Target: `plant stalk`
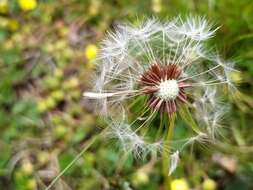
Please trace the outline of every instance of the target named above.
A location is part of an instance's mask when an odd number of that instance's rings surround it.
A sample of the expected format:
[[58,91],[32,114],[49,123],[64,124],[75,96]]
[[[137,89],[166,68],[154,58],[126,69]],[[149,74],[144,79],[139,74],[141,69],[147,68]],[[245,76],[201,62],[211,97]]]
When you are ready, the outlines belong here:
[[106,130],[106,127],[104,130],[100,132],[101,133],[97,135],[92,138],[88,141],[87,142],[86,144],[80,153],[65,167],[54,179],[46,188],[45,190],[50,190],[60,178],[64,175],[66,171],[72,167],[75,162],[76,164],[76,160],[77,162],[81,157],[90,147],[91,146],[96,142],[96,140],[104,134],[105,134]]
[[174,112],[169,118],[169,120],[170,118],[168,131],[165,137],[164,142],[165,147],[163,151],[162,158],[163,169],[164,185],[164,190],[171,190],[171,177],[169,176],[170,158],[170,154],[169,154],[171,146],[171,143],[173,136],[174,129],[175,123],[176,114]]

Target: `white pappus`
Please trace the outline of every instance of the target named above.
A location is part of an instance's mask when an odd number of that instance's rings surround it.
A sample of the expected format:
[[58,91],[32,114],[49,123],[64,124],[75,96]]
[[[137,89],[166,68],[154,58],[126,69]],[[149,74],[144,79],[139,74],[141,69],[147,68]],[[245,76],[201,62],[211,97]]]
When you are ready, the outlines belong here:
[[[184,146],[194,141],[209,142],[213,142],[221,126],[221,120],[228,107],[221,100],[226,92],[234,92],[235,88],[230,77],[230,73],[235,71],[233,62],[228,62],[224,61],[211,49],[207,47],[206,42],[209,38],[213,37],[218,27],[214,28],[204,17],[189,17],[185,19],[178,17],[168,22],[161,22],[156,18],[149,19],[137,26],[129,24],[121,24],[115,27],[115,31],[109,33],[102,43],[99,57],[96,61],[98,69],[96,77],[94,79],[94,87],[91,91],[87,91],[83,94],[86,98],[95,99],[98,106],[98,111],[103,112],[103,116],[110,118],[110,136],[117,137],[122,145],[124,151],[134,153],[137,157],[141,157],[153,152],[161,152],[162,149],[168,148],[163,141],[163,135],[157,126],[157,137],[148,137],[152,127],[156,127],[153,121],[160,115],[168,115],[169,119],[172,114],[177,113],[183,105],[187,105],[192,111],[192,115],[199,126],[200,131],[192,131],[189,135],[190,137]],[[167,154],[171,154],[171,163],[170,174],[175,170],[179,157],[179,150],[175,150],[172,154],[173,146]],[[137,114],[132,112],[130,107],[137,104],[141,111]],[[167,130],[162,127],[162,131]],[[146,118],[141,120],[138,118]]]

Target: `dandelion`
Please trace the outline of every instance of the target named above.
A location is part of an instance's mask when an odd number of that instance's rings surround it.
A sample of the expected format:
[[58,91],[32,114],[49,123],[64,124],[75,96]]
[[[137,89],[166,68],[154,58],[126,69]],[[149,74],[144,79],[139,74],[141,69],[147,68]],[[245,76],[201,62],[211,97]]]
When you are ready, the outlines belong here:
[[86,58],[88,62],[87,65],[88,63],[88,67],[92,68],[93,66],[92,61],[93,63],[93,61],[97,56],[97,50],[98,52],[97,48],[98,49],[96,45],[92,44],[89,44],[85,49],[84,53]]
[[152,8],[153,12],[158,13],[160,13],[162,9],[162,1],[160,0],[152,0]]
[[33,179],[29,179],[26,184],[26,189],[31,190],[37,189],[37,185],[36,180],[32,178]]
[[212,179],[208,178],[204,180],[202,184],[202,186],[203,190],[216,190],[217,188],[217,183]]
[[[213,28],[203,17],[191,17],[184,19],[178,17],[169,22],[160,22],[156,19],[148,19],[137,27],[130,24],[122,24],[117,26],[114,32],[109,33],[107,38],[103,41],[100,53],[96,61],[98,67],[98,71],[94,81],[94,91],[87,91],[83,94],[86,98],[95,99],[97,103],[98,112],[108,119],[112,136],[118,138],[124,150],[132,153],[139,158],[148,154],[161,153],[163,157],[164,173],[165,178],[174,171],[179,160],[179,154],[182,149],[176,150],[173,145],[178,143],[172,139],[177,114],[181,117],[189,127],[189,137],[182,146],[182,148],[196,141],[204,143],[213,142],[219,134],[219,130],[222,126],[221,120],[228,108],[222,100],[223,93],[235,91],[229,72],[235,71],[232,62],[225,62],[210,49],[206,48],[206,41],[213,36],[217,28]],[[156,125],[158,119],[160,124]]]
[[171,190],[189,190],[188,184],[186,180],[184,179],[176,179],[172,181],[171,186]]
[[18,21],[14,19],[10,19],[8,22],[8,25],[7,26],[10,31],[14,32],[18,30],[20,26],[19,22]]
[[0,0],[0,13],[3,14],[7,14],[9,9],[8,1],[6,0]]
[[93,44],[89,44],[86,48],[85,51],[85,55],[87,59],[87,60],[91,61],[95,59],[97,55],[97,47],[94,45]]
[[30,11],[34,10],[37,6],[37,0],[20,0],[18,1],[20,8],[24,11]]

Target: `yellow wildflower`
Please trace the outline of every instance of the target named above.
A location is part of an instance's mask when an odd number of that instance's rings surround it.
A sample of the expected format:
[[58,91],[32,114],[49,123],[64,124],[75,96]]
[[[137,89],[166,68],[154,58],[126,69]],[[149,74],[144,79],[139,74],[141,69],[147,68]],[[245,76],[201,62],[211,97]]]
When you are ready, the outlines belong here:
[[8,13],[8,7],[9,9],[8,5],[7,0],[0,0],[0,12],[1,14],[5,14]]
[[89,12],[88,10],[89,14],[89,15],[94,16],[98,14],[101,6],[101,1],[96,0],[92,0],[90,1]]
[[138,186],[140,185],[147,184],[149,181],[149,177],[147,173],[143,171],[138,171],[133,175],[132,180],[132,182],[134,186]]
[[188,184],[187,184],[186,180],[182,178],[183,179],[176,179],[171,182],[171,189],[174,190],[189,190]]
[[23,162],[21,168],[22,172],[27,176],[29,176],[33,173],[34,169],[34,168],[31,162],[27,160]]
[[19,5],[22,10],[25,11],[30,11],[34,10],[37,6],[37,0],[18,0]]
[[36,180],[34,179],[30,179],[27,181],[26,188],[28,190],[32,190],[37,189],[36,186],[37,188]]
[[18,30],[20,26],[17,20],[14,19],[10,19],[8,22],[8,26],[7,24],[9,30],[13,32],[17,31]]
[[152,8],[153,12],[157,13],[161,12],[162,8],[162,4],[161,0],[152,0]]
[[202,185],[203,190],[216,190],[217,185],[215,181],[211,179],[205,179]]
[[231,78],[232,82],[237,83],[241,83],[243,79],[243,78],[240,72],[233,71],[235,72],[231,72],[229,76]]
[[98,51],[96,46],[92,44],[91,44],[87,46],[85,50],[85,55],[88,61],[91,61],[95,59],[97,55],[97,51]]

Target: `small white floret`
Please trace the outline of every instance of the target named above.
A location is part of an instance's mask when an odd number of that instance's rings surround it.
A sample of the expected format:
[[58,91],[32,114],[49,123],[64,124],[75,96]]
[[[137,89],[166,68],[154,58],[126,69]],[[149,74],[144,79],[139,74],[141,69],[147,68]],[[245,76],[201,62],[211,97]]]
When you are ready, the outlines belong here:
[[173,100],[178,96],[179,90],[179,89],[177,81],[173,79],[174,80],[166,80],[161,82],[159,86],[159,90],[156,94],[156,96],[164,100]]

